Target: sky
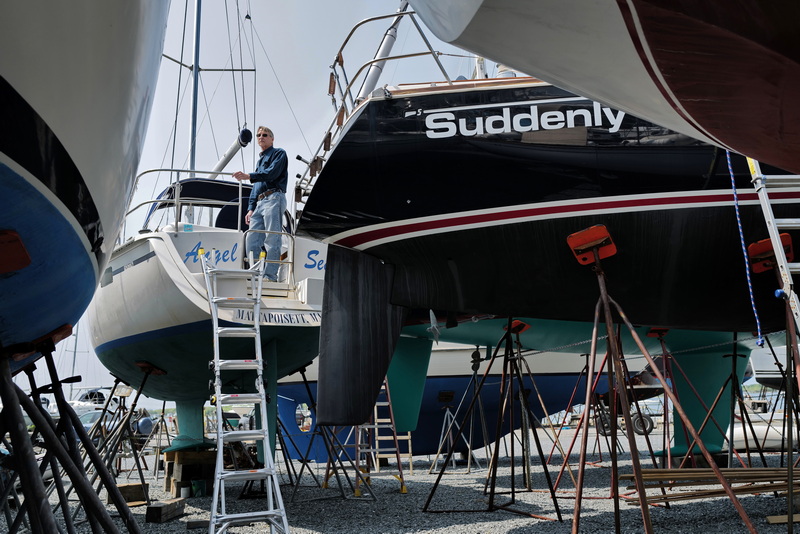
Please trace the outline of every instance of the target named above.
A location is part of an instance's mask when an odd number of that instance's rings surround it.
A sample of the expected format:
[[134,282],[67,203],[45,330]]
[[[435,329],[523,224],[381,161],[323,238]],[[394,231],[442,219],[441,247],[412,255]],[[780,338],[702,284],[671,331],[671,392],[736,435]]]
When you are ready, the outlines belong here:
[[[362,19],[396,12],[399,0],[305,0],[301,2],[219,1],[203,2],[200,35],[200,77],[196,169],[211,170],[237,137],[240,126],[246,125],[254,134],[258,125],[270,126],[275,135],[275,146],[287,150],[290,180],[305,171],[305,165],[295,158],[298,154],[308,161],[320,144],[335,114],[328,92],[331,63],[351,29]],[[154,94],[151,117],[139,167],[139,173],[152,168],[189,168],[191,81],[190,71],[164,58]],[[110,386],[114,379],[99,362],[89,342],[87,328],[79,322],[72,336],[58,344],[54,357],[60,378],[80,374],[84,381],[72,388],[75,395],[81,387]],[[193,64],[194,1],[172,0],[163,54],[188,65]],[[362,64],[372,58],[389,23],[389,19],[370,23],[354,34],[343,53],[345,68],[351,78]],[[431,57],[424,57],[386,65],[380,84],[429,82],[443,79]],[[433,48],[444,53],[440,58],[451,78],[471,75],[475,59],[468,53],[438,41],[428,32]],[[131,208],[153,197],[169,184],[169,173],[147,175],[141,179],[131,203]],[[393,54],[420,52],[422,43],[411,21],[401,23]],[[255,141],[235,157],[224,171],[252,171],[258,156]],[[144,209],[133,212],[123,230],[125,236],[133,235],[142,225]],[[159,408],[162,402],[143,398],[140,407]],[[228,69],[234,68],[256,68],[256,72],[219,72],[214,69]],[[37,381],[44,383],[44,369],[37,370]],[[25,389],[27,379],[18,380]]]

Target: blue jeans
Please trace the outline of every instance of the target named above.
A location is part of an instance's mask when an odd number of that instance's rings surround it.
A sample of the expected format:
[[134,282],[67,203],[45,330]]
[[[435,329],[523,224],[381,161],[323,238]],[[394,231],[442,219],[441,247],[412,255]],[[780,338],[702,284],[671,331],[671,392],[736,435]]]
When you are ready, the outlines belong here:
[[248,234],[246,246],[248,256],[252,253],[253,260],[257,261],[263,246],[266,250],[267,264],[264,273],[269,280],[277,280],[282,241],[281,236],[283,214],[286,208],[286,198],[283,193],[275,192],[268,197],[258,202],[252,215],[249,228],[253,230],[264,230],[271,233],[253,232]]

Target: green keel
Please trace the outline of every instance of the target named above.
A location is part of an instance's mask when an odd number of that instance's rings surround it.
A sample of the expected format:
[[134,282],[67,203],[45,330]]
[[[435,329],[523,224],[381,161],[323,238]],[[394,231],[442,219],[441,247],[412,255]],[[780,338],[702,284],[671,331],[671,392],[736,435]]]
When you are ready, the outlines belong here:
[[394,399],[402,399],[402,402],[393,402],[392,410],[397,431],[403,433],[416,430],[426,380],[432,345],[432,340],[423,338],[400,337],[390,363],[387,375],[390,394]]
[[[176,401],[176,413],[178,422],[179,432],[173,439],[170,446],[163,452],[192,449],[207,449],[216,447],[216,440],[205,438],[204,432],[205,426],[203,417],[205,400],[190,400],[188,401]],[[266,381],[266,387],[267,397],[271,400],[267,405],[267,413],[270,429],[277,428],[277,385],[278,379],[277,352],[276,341],[271,341],[262,348],[262,355],[265,362],[264,377]],[[273,430],[270,434],[270,445],[274,455],[276,439],[276,432]],[[259,461],[263,462],[263,443],[257,443]],[[260,426],[261,422],[260,412],[256,410],[256,425]],[[244,393],[244,391],[237,389],[236,393]],[[255,386],[248,392],[255,392]]]
[[[673,356],[678,365],[673,365],[673,383],[679,402],[695,431],[699,431],[715,399],[725,383],[724,390],[712,413],[719,428],[709,419],[700,435],[705,446],[712,454],[720,452],[725,446],[725,434],[731,422],[730,403],[733,382],[727,379],[734,373],[730,345],[717,350],[708,350],[701,353]],[[673,445],[670,450],[671,454],[679,456],[685,455],[693,440],[673,407]],[[736,367],[736,383],[741,384],[749,359],[750,349],[739,344],[737,351],[739,356],[746,355],[745,359],[737,356]],[[694,453],[699,453],[700,449],[695,445],[692,449]],[[700,395],[701,401],[694,391]]]
[[176,413],[179,431],[178,435],[173,438],[170,447],[164,449],[164,452],[192,449],[207,449],[216,447],[215,441],[204,438],[204,424],[203,413],[204,401],[198,401],[176,401]]

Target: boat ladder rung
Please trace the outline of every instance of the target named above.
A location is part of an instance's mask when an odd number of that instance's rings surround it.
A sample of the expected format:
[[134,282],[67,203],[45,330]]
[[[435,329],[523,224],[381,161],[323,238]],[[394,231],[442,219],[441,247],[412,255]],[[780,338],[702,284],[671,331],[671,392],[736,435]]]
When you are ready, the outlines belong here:
[[277,518],[281,518],[282,510],[276,510],[274,511],[267,511],[249,512],[221,515],[217,516],[217,522],[223,524],[232,524],[236,523],[240,524],[245,523],[261,521],[272,521]]
[[265,440],[264,430],[255,429],[253,430],[240,430],[223,432],[223,442],[228,443],[238,441],[250,441]]
[[763,175],[763,183],[766,188],[783,188],[800,187],[800,176],[796,175]]
[[220,478],[227,482],[245,481],[254,480],[262,480],[275,474],[273,469],[260,468],[262,469],[243,470],[235,471],[224,471],[220,473]]
[[242,338],[255,337],[259,332],[258,326],[248,327],[221,327],[217,328],[217,333],[219,337],[234,338]]
[[260,403],[263,401],[259,394],[255,393],[244,393],[242,394],[224,394],[216,395],[216,402],[223,405],[240,404],[251,404]]
[[234,269],[219,269],[211,268],[209,270],[209,274],[217,277],[218,278],[225,278],[248,279],[258,276],[258,272],[252,270]]
[[258,360],[252,359],[254,360],[220,360],[219,365],[220,371],[235,370],[257,370],[261,365]]
[[212,297],[211,302],[219,307],[236,307],[253,306],[253,305],[257,299],[250,297]]
[[781,219],[775,219],[775,224],[779,229],[792,230],[800,230],[800,219],[794,218],[783,218]]

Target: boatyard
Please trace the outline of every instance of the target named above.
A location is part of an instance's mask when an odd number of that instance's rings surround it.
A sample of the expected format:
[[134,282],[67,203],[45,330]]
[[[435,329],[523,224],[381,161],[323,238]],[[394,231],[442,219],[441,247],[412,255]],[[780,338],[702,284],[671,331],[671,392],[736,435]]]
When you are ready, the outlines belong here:
[[[534,462],[531,473],[531,489],[527,491],[517,456],[515,502],[506,509],[489,510],[489,497],[486,491],[488,473],[483,451],[476,451],[479,466],[460,461],[443,475],[431,499],[431,492],[437,483],[438,471],[430,473],[433,457],[414,457],[412,475],[407,462],[403,462],[409,492],[403,494],[395,477],[374,477],[371,487],[375,500],[366,495],[356,499],[351,492],[342,498],[335,485],[325,490],[319,489],[307,473],[295,494],[284,463],[278,463],[291,531],[299,534],[390,533],[510,533],[543,531],[559,533],[571,532],[576,492],[567,474],[556,496],[563,521],[559,521],[541,466]],[[712,532],[729,533],[746,531],[727,497],[718,497],[676,502],[669,507],[655,506],[650,509],[655,531],[667,533]],[[155,476],[151,468],[146,478],[153,505],[132,504],[131,511],[143,533],[206,532],[212,496],[204,489],[201,493],[180,499],[181,513],[164,521],[156,521],[153,512],[162,503],[173,503],[177,500],[164,489],[164,471]],[[581,509],[580,532],[611,532],[614,528],[614,502],[611,496],[611,463],[605,440],[598,447],[604,454],[593,454],[584,484],[584,501]],[[785,515],[785,499],[768,491],[742,497],[742,502],[759,533],[786,532],[786,523],[769,524],[768,518]],[[626,481],[620,484],[622,532],[643,532],[641,514]],[[505,506],[510,500],[510,458],[502,455],[498,470],[495,506]],[[631,473],[630,455],[624,449],[617,455],[621,473]],[[230,531],[244,534],[264,532],[263,525],[238,526]],[[548,468],[555,477],[562,463],[560,454],[556,452]],[[134,472],[122,470],[119,484],[129,484],[137,478]],[[254,503],[250,498],[236,502],[236,510],[249,510]],[[562,432],[561,441],[566,448],[575,434],[575,429]],[[710,486],[680,487],[681,492],[707,490]],[[312,472],[322,479],[325,465],[315,465]],[[88,523],[76,527],[76,532],[91,532]],[[539,428],[540,440],[547,443],[547,433]],[[636,442],[645,451],[646,441],[640,436]],[[769,464],[776,464],[778,457],[773,454],[768,457]],[[396,473],[393,462],[382,470]],[[573,470],[577,464],[578,454],[571,456]],[[154,457],[147,456],[148,465],[152,468]],[[429,511],[422,511],[430,498]],[[129,459],[125,467],[133,467]],[[237,494],[241,488],[231,488]]]
[[800,84],[800,5],[793,0],[672,3],[661,0],[592,0],[582,9],[554,0],[514,4],[501,0],[396,0],[274,4],[118,1],[56,5],[32,0],[0,8],[0,67],[0,478],[0,532],[43,534],[205,532],[293,534],[367,533],[792,532],[800,522],[800,303],[792,238],[800,236],[800,110],[792,88]]

